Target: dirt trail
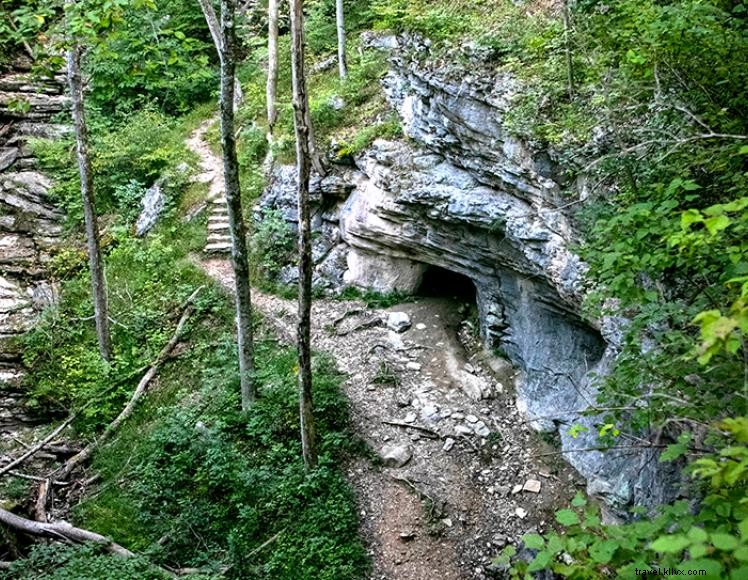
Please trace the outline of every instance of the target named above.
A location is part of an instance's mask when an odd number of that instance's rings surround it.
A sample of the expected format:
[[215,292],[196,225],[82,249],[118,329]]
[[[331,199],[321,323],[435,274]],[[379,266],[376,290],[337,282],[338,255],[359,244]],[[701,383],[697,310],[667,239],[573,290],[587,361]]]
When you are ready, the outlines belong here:
[[[546,530],[553,520],[552,512],[568,500],[579,477],[557,458],[543,464],[536,455],[549,450],[523,423],[515,407],[512,382],[514,371],[507,363],[486,357],[469,323],[463,319],[464,307],[448,298],[423,298],[386,309],[369,309],[357,301],[318,299],[313,304],[313,348],[333,354],[339,369],[349,377],[343,386],[351,404],[353,429],[378,453],[394,446],[411,458],[401,467],[379,467],[362,457],[346,468],[357,495],[362,529],[373,561],[372,580],[448,580],[489,578],[490,560],[508,543],[515,542],[523,533]],[[284,340],[294,341],[296,302],[255,291],[253,303]],[[233,272],[228,260],[213,257],[200,260],[201,267],[229,291],[233,291]],[[391,312],[404,312],[411,318],[412,328],[400,333],[387,329],[386,322]],[[221,163],[206,146],[192,147],[202,159],[204,169]],[[203,135],[187,143],[199,144]]]

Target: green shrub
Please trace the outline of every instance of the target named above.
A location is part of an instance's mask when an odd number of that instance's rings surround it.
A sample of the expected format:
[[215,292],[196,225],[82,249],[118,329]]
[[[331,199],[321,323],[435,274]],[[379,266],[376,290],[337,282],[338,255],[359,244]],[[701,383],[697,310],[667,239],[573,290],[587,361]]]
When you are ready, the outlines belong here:
[[[337,467],[343,454],[352,449],[347,426],[347,405],[340,391],[340,378],[330,359],[315,357],[315,413],[321,465],[311,474],[304,473],[298,429],[298,402],[294,370],[296,354],[269,341],[257,344],[257,375],[261,396],[246,416],[239,411],[239,389],[235,366],[235,346],[230,335],[221,336],[220,342],[189,363],[197,371],[177,388],[171,405],[152,406],[150,427],[131,431],[100,456],[97,464],[107,478],[116,476],[122,483],[81,504],[78,517],[87,525],[148,553],[154,560],[210,568],[229,565],[229,578],[318,579],[361,578],[366,568],[365,551],[357,535],[357,517],[352,492]],[[266,550],[254,550],[269,538],[275,538]],[[135,457],[123,467],[125,457]],[[167,380],[179,379],[178,371]]]
[[143,557],[124,558],[105,553],[102,548],[91,545],[78,547],[55,544],[35,546],[27,558],[14,562],[8,571],[0,575],[4,578],[16,580],[166,580],[172,576],[148,563]]
[[253,273],[255,278],[267,281],[273,281],[283,266],[292,261],[295,248],[295,235],[279,210],[266,210],[255,226],[251,240],[252,262],[255,271]]
[[[109,119],[93,114],[89,120],[90,140],[90,154],[99,214],[114,212],[127,224],[139,210],[139,188],[149,187],[161,176],[167,176],[166,195],[175,198],[186,184],[190,173],[176,169],[180,164],[191,162],[193,157],[184,144],[186,123],[169,117],[154,109],[145,108],[114,123]],[[55,181],[51,192],[56,203],[64,209],[70,226],[79,226],[83,220],[80,186],[74,143],[69,138],[56,140],[33,139],[31,146],[43,169]]]
[[[193,243],[182,231],[180,239],[164,225],[161,231],[153,234],[148,241],[134,239],[121,232],[116,239],[116,246],[106,258],[110,313],[115,322],[111,326],[115,358],[110,366],[99,358],[91,313],[93,309],[90,294],[90,280],[86,269],[64,282],[59,306],[48,309],[34,329],[24,336],[24,361],[30,371],[27,382],[30,388],[30,403],[36,406],[79,409],[93,399],[98,404],[87,407],[75,425],[86,434],[115,416],[132,388],[132,380],[120,380],[154,359],[173,331],[173,323],[169,320],[203,279],[194,266],[182,257]],[[215,295],[207,291],[200,308],[210,309]]]
[[[623,525],[602,525],[598,507],[588,503],[580,493],[572,502],[572,507],[556,512],[556,520],[564,533],[528,534],[523,537],[524,546],[536,552],[530,562],[515,562],[511,568],[510,577],[522,578],[541,570],[550,570],[565,578],[579,578],[636,577],[636,570],[666,569],[689,570],[705,570],[701,577],[740,579],[748,575],[748,505],[746,493],[748,482],[748,417],[725,420],[719,427],[730,436],[721,442],[719,452],[693,459],[690,470],[700,480],[703,494],[696,508],[684,499],[659,508],[656,515],[643,516],[645,510],[635,509],[636,521]],[[663,455],[664,460],[678,458],[686,450],[685,441],[671,446]],[[510,545],[496,561],[500,568],[508,567],[517,549]]]
[[205,20],[197,3],[184,0],[161,0],[157,3],[141,5],[126,5],[122,16],[105,29],[94,44],[85,62],[85,70],[90,76],[91,92],[88,100],[107,115],[130,114],[145,106],[157,105],[159,110],[168,114],[182,114],[192,109],[195,104],[206,101],[217,88],[218,83],[216,51],[211,41]]

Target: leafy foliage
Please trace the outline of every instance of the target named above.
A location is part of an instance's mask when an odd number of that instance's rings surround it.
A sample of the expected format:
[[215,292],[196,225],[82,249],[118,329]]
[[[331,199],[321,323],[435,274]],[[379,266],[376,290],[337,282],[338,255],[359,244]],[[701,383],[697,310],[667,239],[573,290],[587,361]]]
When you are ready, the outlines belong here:
[[11,580],[158,580],[170,578],[168,574],[156,568],[143,558],[126,558],[114,557],[103,552],[100,547],[92,546],[77,547],[54,544],[49,545],[39,545],[34,548],[28,558],[14,562],[9,569],[2,577]]
[[[160,177],[166,177],[166,195],[175,198],[185,185],[189,171],[179,168],[180,163],[192,162],[192,158],[184,144],[184,135],[191,124],[184,120],[176,120],[150,108],[145,108],[116,122],[94,114],[88,123],[91,136],[89,152],[92,162],[97,198],[97,208],[101,213],[116,212],[125,224],[130,222],[139,209],[140,198],[136,196]],[[83,217],[79,178],[72,141],[67,139],[47,140],[38,139],[31,142],[31,146],[46,173],[56,179],[52,192],[58,204],[65,209],[69,226],[82,225]]]
[[728,434],[718,454],[701,458],[693,463],[692,472],[705,489],[703,499],[696,511],[684,499],[663,507],[655,517],[641,518],[625,525],[602,525],[598,507],[588,503],[580,493],[572,502],[572,508],[558,511],[555,518],[563,528],[563,533],[529,534],[523,537],[524,546],[536,551],[530,562],[512,562],[517,549],[510,545],[496,560],[496,565],[510,570],[511,577],[523,578],[534,572],[547,569],[567,578],[606,578],[614,570],[619,577],[635,576],[636,571],[669,568],[681,570],[705,570],[707,578],[743,578],[748,571],[748,497],[746,493],[748,472],[748,418],[725,420],[720,427]]
[[[24,361],[30,368],[29,378],[31,404],[48,408],[83,408],[90,400],[98,403],[86,407],[76,426],[85,433],[112,419],[128,396],[134,373],[154,359],[173,332],[172,317],[203,278],[194,266],[181,258],[180,254],[191,248],[196,241],[181,233],[181,241],[174,226],[154,235],[147,241],[133,239],[120,231],[111,243],[116,246],[107,257],[107,274],[112,290],[109,295],[111,316],[118,323],[112,325],[115,361],[109,366],[97,355],[95,334],[90,314],[93,310],[88,272],[73,270],[63,286],[62,299],[58,306],[45,311],[41,320],[24,338]],[[210,310],[214,305],[215,293],[202,299],[198,308]]]
[[255,270],[253,278],[268,281],[274,280],[283,265],[290,262],[295,249],[295,235],[279,210],[266,210],[254,229],[251,242],[252,263]]
[[[144,412],[140,425],[125,433],[113,447],[102,452],[96,464],[106,477],[128,483],[111,487],[81,505],[79,513],[82,522],[144,552],[157,561],[204,567],[208,571],[229,564],[229,578],[359,578],[366,565],[365,552],[357,536],[357,518],[351,491],[336,466],[350,445],[345,401],[339,391],[339,377],[330,359],[315,359],[315,407],[321,455],[319,468],[307,476],[301,462],[293,350],[281,349],[272,342],[259,342],[257,366],[261,397],[246,416],[239,413],[238,380],[233,364],[236,350],[230,335],[220,335],[218,342],[199,344],[185,364],[194,370],[189,379],[177,369],[166,378],[174,390],[171,404],[155,404]],[[263,542],[278,535],[268,549],[255,551]]]

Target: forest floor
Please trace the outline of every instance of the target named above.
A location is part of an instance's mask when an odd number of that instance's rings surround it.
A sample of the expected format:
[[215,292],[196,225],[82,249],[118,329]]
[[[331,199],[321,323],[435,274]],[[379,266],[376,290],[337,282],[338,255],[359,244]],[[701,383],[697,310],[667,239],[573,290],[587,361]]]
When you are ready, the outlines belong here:
[[[360,456],[344,467],[357,496],[362,531],[372,559],[372,580],[449,580],[490,577],[490,562],[507,543],[516,542],[524,533],[544,531],[553,525],[555,510],[566,504],[582,481],[522,419],[514,404],[514,369],[507,362],[486,354],[465,315],[472,306],[447,297],[423,297],[385,309],[367,308],[363,302],[328,298],[313,301],[313,349],[331,354],[346,377],[344,388],[351,405],[352,428],[383,461],[379,462]],[[294,343],[297,302],[254,290],[253,304],[284,342]],[[203,171],[197,180],[222,183],[222,162],[203,141],[204,131],[198,133],[187,143],[200,158]],[[233,271],[229,260],[222,257],[199,257],[195,261],[228,292],[234,292]],[[406,312],[413,326],[401,333],[388,329],[387,320],[392,312]],[[400,467],[388,466],[395,462],[404,462]]]

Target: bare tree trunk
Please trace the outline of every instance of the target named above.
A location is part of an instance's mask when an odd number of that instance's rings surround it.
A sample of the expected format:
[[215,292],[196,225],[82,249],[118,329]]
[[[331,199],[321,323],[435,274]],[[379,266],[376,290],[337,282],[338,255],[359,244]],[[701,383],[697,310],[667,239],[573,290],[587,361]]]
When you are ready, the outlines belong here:
[[[221,52],[222,37],[220,26],[211,0],[198,0],[207,24],[216,49],[220,58]],[[234,101],[235,107],[239,106],[243,99],[243,93],[239,81],[235,77],[234,84]]]
[[298,375],[302,450],[305,467],[309,470],[315,466],[317,461],[313,409],[311,355],[311,331],[312,271],[309,187],[312,157],[310,145],[310,130],[304,66],[303,0],[291,0],[292,66],[293,100],[297,156],[297,177],[299,244],[299,319],[297,331],[298,361],[299,370]]
[[215,47],[220,56],[221,48],[221,36],[220,25],[216,16],[214,8],[211,0],[198,0],[210,32]]
[[571,31],[571,27],[569,7],[569,0],[564,0],[563,7],[564,37],[567,74],[568,89],[570,100],[575,96],[575,85],[574,76],[572,55],[570,35]]
[[346,59],[346,45],[345,30],[344,13],[343,0],[336,0],[336,23],[338,43],[338,53],[339,75],[341,79],[345,79],[348,75]]
[[104,360],[111,360],[112,350],[108,314],[108,308],[104,275],[99,242],[99,233],[96,212],[93,179],[88,151],[88,135],[84,109],[82,83],[80,68],[80,46],[74,45],[67,51],[67,74],[72,103],[72,115],[76,133],[77,155],[81,185],[90,271],[91,275],[94,313],[99,350]]
[[278,0],[269,0],[268,7],[268,65],[266,90],[267,110],[268,132],[267,136],[269,145],[272,146],[274,129],[277,118],[277,88],[278,66],[278,19],[279,15]]
[[220,100],[221,120],[221,140],[223,152],[225,188],[232,242],[232,261],[235,277],[236,307],[242,410],[248,410],[256,397],[256,389],[254,383],[254,359],[251,292],[248,262],[247,239],[247,230],[243,215],[235,137],[234,109],[235,63],[235,36],[234,19],[237,0],[221,0],[221,27],[222,35],[221,52],[221,96]]

